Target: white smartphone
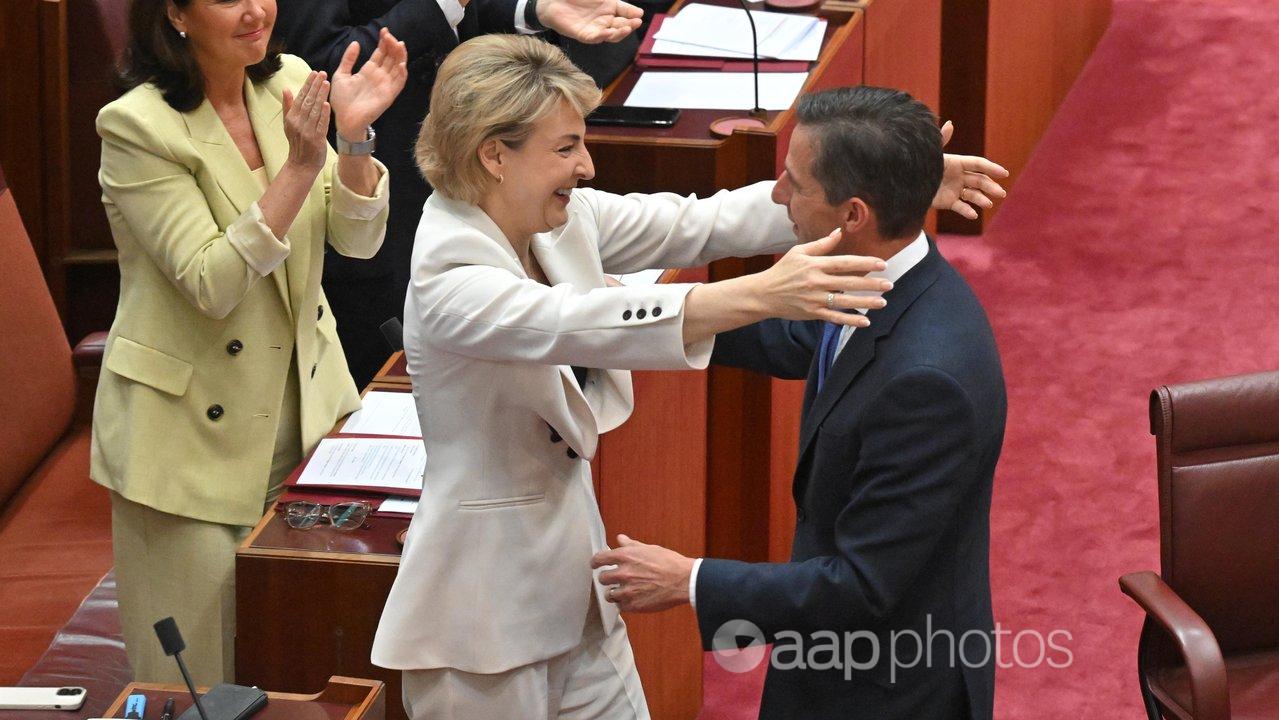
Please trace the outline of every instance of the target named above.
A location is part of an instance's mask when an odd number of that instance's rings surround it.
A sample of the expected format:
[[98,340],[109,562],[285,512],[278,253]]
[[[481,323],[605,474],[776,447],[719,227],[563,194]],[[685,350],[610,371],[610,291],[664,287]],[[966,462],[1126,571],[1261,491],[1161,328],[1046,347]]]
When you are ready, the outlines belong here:
[[7,710],[41,709],[48,710],[75,710],[81,707],[86,697],[86,690],[82,687],[0,687],[0,709]]

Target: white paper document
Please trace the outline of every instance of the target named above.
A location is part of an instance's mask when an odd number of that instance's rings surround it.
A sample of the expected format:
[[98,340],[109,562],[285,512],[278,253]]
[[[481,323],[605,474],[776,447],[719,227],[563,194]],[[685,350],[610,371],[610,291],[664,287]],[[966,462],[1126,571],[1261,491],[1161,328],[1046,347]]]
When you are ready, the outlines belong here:
[[[751,57],[753,45],[750,22],[742,9],[702,4],[690,4],[665,21],[655,35],[654,53],[727,57]],[[818,59],[826,27],[826,21],[812,16],[769,12],[751,12],[755,23],[759,57],[768,59],[814,61]]]
[[418,498],[395,496],[386,498],[378,507],[378,512],[385,513],[398,513],[411,515],[415,513],[419,502]]
[[359,434],[384,435],[421,438],[422,433],[412,392],[393,392],[371,391],[364,396],[361,409],[351,415],[340,431],[343,434]]
[[[754,87],[752,73],[716,72],[650,72],[641,74],[624,105],[634,107],[661,107],[699,109],[748,110],[754,107]],[[791,106],[800,93],[807,78],[807,73],[760,73],[759,78],[760,104],[765,110],[785,110]]]
[[340,486],[399,489],[421,491],[427,454],[421,439],[382,438],[330,438],[321,440],[298,480],[298,485],[313,486]]

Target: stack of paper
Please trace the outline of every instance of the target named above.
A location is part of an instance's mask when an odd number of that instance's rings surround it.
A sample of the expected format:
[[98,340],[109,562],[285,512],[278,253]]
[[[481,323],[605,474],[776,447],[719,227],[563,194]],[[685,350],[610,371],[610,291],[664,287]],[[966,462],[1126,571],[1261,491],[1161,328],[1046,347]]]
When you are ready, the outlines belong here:
[[[670,107],[674,108],[742,110],[754,108],[754,79],[752,73],[710,72],[662,72],[650,71],[642,73],[624,104],[633,107]],[[785,110],[791,106],[801,91],[807,78],[807,73],[759,73],[760,106],[766,110]]]
[[423,476],[427,455],[421,439],[380,438],[323,438],[307,462],[296,484],[303,487],[325,487],[378,492],[412,496],[420,494],[423,484]]
[[380,435],[421,438],[422,434],[413,394],[406,392],[394,392],[370,391],[363,397],[361,409],[352,414],[341,429],[341,434],[355,434]]
[[[664,54],[744,58],[752,58],[752,33],[746,13],[742,9],[702,4],[689,4],[672,17],[667,18],[655,35],[653,53]],[[819,56],[827,22],[811,16],[765,12],[751,12],[755,23],[759,58],[815,62]]]

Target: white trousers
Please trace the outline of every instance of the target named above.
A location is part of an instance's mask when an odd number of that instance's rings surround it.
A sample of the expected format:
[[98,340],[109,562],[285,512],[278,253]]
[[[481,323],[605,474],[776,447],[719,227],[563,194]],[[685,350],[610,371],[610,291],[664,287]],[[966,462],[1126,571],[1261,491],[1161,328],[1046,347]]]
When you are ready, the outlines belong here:
[[475,674],[449,668],[403,671],[403,702],[408,715],[412,720],[649,720],[649,714],[624,624],[618,621],[613,632],[605,636],[596,600],[592,597],[581,642],[572,650],[546,660],[494,674]]

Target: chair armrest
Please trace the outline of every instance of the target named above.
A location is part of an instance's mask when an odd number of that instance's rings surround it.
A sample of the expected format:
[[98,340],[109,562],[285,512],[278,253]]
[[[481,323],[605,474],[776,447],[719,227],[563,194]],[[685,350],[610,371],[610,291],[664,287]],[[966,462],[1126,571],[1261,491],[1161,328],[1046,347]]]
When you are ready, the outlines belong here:
[[108,336],[107,332],[94,332],[86,336],[74,347],[72,357],[77,377],[77,400],[74,423],[78,425],[91,422],[92,418],[93,403]]
[[108,336],[108,332],[93,332],[82,339],[73,349],[73,363],[79,374],[83,375],[87,371],[92,372],[95,378],[101,365]]
[[1190,680],[1193,708],[1193,717],[1197,720],[1230,720],[1230,707],[1225,663],[1218,643],[1207,623],[1152,570],[1123,575],[1119,581],[1122,591],[1144,609],[1148,615],[1168,633],[1185,661]]

